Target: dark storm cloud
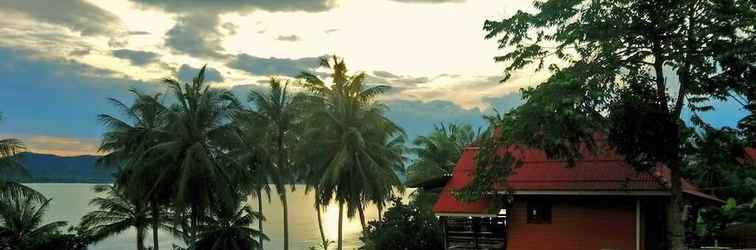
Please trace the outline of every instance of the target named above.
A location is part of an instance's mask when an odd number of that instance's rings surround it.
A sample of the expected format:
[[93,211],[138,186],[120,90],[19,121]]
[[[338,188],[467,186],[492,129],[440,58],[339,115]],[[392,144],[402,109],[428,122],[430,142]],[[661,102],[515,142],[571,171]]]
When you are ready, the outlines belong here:
[[159,55],[153,52],[143,51],[124,49],[119,49],[117,50],[113,50],[112,53],[115,57],[127,60],[133,65],[139,66],[148,64],[157,61]]
[[53,1],[45,0],[4,0],[0,2],[0,11],[6,18],[18,14],[28,16],[35,20],[67,27],[84,35],[100,35],[111,34],[117,31],[120,24],[120,19],[111,13],[98,7],[84,1],[78,0],[57,0]]
[[290,34],[292,35],[285,35],[287,36],[281,35],[275,39],[281,41],[294,42],[300,41],[301,39],[300,37],[294,34]]
[[320,61],[319,57],[309,57],[297,59],[281,58],[277,58],[273,57],[269,58],[264,58],[253,56],[246,54],[242,54],[237,56],[226,65],[229,67],[245,71],[254,75],[258,75],[267,76],[272,75],[295,76],[299,75],[302,71],[308,70],[317,67]]
[[[198,75],[200,68],[195,68],[189,65],[183,64],[179,69],[177,73],[177,79],[184,82],[188,82]],[[207,67],[205,73],[205,81],[214,82],[222,82],[224,79],[219,71],[211,67]]]

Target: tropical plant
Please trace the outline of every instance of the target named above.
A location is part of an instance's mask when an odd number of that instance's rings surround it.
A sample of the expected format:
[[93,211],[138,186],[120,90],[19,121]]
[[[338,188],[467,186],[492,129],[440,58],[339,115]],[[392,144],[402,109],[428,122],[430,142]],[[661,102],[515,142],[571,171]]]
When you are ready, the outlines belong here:
[[531,67],[537,70],[548,69],[553,75],[544,82],[523,91],[524,104],[507,113],[496,127],[499,132],[494,143],[486,144],[477,155],[476,180],[460,196],[480,196],[481,192],[468,191],[492,189],[493,184],[503,180],[501,163],[514,166],[510,156],[498,154],[496,149],[504,145],[518,144],[543,149],[550,158],[564,159],[571,163],[580,158],[586,147],[596,150],[596,132],[608,135],[607,142],[641,172],[662,163],[670,169],[671,200],[668,211],[669,248],[674,250],[685,249],[681,174],[685,164],[682,147],[687,143],[685,134],[688,129],[680,117],[686,107],[696,114],[714,109],[707,101],[728,99],[737,86],[752,85],[754,58],[752,50],[756,41],[756,17],[752,2],[747,0],[721,1],[697,0],[667,1],[629,0],[625,1],[559,0],[535,1],[533,12],[520,11],[510,17],[485,22],[486,39],[497,39],[500,48],[508,50],[505,55],[495,57],[495,61],[507,63],[504,82],[517,70]]
[[94,187],[94,191],[99,194],[104,194],[104,196],[95,198],[90,201],[90,205],[98,207],[97,209],[83,216],[79,227],[80,233],[87,236],[93,242],[98,242],[110,237],[117,235],[131,228],[135,228],[137,235],[137,249],[141,250],[144,249],[145,231],[151,220],[149,216],[144,202],[139,197],[135,198],[126,196],[123,191],[112,185],[98,185]]
[[321,173],[316,177],[307,179],[317,181],[311,185],[317,187],[316,199],[319,204],[326,204],[333,199],[339,204],[339,223],[337,249],[342,249],[342,223],[345,205],[347,210],[347,216],[351,218],[358,212],[362,214],[366,202],[385,197],[401,184],[394,170],[396,160],[403,157],[395,155],[396,151],[386,147],[386,142],[397,136],[403,136],[402,130],[384,115],[386,107],[374,99],[390,87],[382,85],[368,86],[364,85],[365,74],[349,75],[344,60],[334,57],[321,59],[321,65],[333,71],[330,76],[333,84],[326,85],[324,81],[314,74],[305,72],[301,75],[305,80],[304,87],[318,96],[317,104],[313,104],[307,121],[309,125],[303,135],[302,157],[309,160],[310,173]]
[[[25,149],[24,145],[20,140],[13,138],[6,138],[4,139],[0,139],[0,173],[4,173],[10,171],[20,172],[26,175],[26,172],[21,164],[17,160],[17,153]],[[17,182],[7,180],[4,176],[0,176],[0,199],[10,199],[14,197],[31,197],[41,202],[47,199],[40,193],[35,190]],[[4,120],[2,113],[0,113],[0,122]]]
[[[247,178],[249,172],[235,164],[227,164],[233,160],[227,158],[226,149],[220,146],[226,144],[225,140],[236,137],[230,123],[233,111],[238,109],[239,104],[229,91],[210,87],[205,84],[205,67],[202,67],[197,76],[189,83],[181,83],[172,79],[165,80],[175,99],[172,105],[166,109],[165,117],[167,124],[161,131],[161,137],[158,143],[146,150],[145,155],[154,162],[166,163],[156,170],[156,178],[150,191],[165,189],[172,190],[171,199],[173,205],[172,210],[176,211],[177,220],[191,222],[182,226],[193,239],[197,237],[196,224],[207,209],[220,202],[230,206],[241,198],[237,189],[238,180]],[[138,169],[133,176],[141,176],[142,172],[153,168]],[[155,166],[150,163],[142,166]]]
[[262,245],[256,239],[268,240],[268,238],[261,232],[250,227],[255,221],[264,219],[261,215],[251,210],[247,205],[231,209],[218,207],[213,209],[207,214],[202,219],[201,225],[198,229],[199,232],[198,239],[190,249],[217,250],[252,250],[262,249]]
[[45,224],[43,223],[45,214],[51,201],[50,198],[41,202],[32,196],[13,196],[11,197],[4,197],[0,202],[0,236],[7,239],[11,246],[27,246],[38,240],[43,240],[47,237],[58,232],[63,227],[68,223],[61,221],[57,221]]
[[120,119],[113,115],[101,114],[97,119],[109,129],[103,136],[99,151],[108,153],[98,160],[99,164],[106,167],[120,166],[115,185],[124,190],[118,191],[119,195],[126,196],[140,207],[146,207],[148,202],[152,218],[153,250],[159,250],[159,243],[158,234],[161,222],[161,205],[169,202],[171,187],[164,182],[157,182],[159,174],[158,170],[171,162],[154,160],[156,152],[147,150],[159,143],[165,136],[164,130],[167,124],[166,114],[168,109],[161,103],[161,94],[149,95],[145,94],[135,89],[131,89],[136,99],[131,107],[114,98],[108,100],[114,105],[126,119]]
[[[301,93],[291,93],[288,81],[283,82],[279,79],[271,78],[269,82],[269,91],[250,90],[248,98],[252,105],[248,112],[243,116],[243,121],[248,122],[242,128],[241,134],[256,135],[256,144],[260,148],[254,152],[261,152],[263,155],[258,155],[258,159],[262,161],[255,173],[259,180],[272,182],[276,189],[283,207],[284,245],[284,250],[289,250],[289,232],[287,191],[286,187],[291,184],[294,177],[290,157],[299,138],[298,133],[301,126],[304,103],[306,96]],[[258,203],[261,198],[260,189],[258,189]],[[268,183],[260,183],[261,188]]]
[[418,157],[408,166],[408,183],[414,183],[440,176],[451,174],[454,167],[459,156],[465,147],[472,145],[478,141],[485,133],[481,132],[481,128],[476,130],[469,124],[457,124],[453,123],[447,125],[440,123],[427,135],[418,136],[413,142],[413,146],[410,150]]
[[387,210],[384,218],[376,221],[371,221],[366,233],[360,239],[364,244],[366,250],[379,250],[428,249],[443,249],[443,235],[439,221],[431,211],[419,209],[414,203],[407,204],[403,204],[401,199],[392,199],[393,206]]

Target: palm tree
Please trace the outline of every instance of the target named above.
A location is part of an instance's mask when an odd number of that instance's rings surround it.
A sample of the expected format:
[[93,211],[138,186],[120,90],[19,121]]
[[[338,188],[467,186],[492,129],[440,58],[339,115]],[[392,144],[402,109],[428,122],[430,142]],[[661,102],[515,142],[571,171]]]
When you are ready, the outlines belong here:
[[419,182],[436,177],[450,174],[454,167],[459,156],[465,147],[469,146],[477,142],[485,133],[478,129],[476,130],[471,126],[467,124],[453,124],[446,125],[442,123],[434,126],[434,130],[426,136],[418,136],[413,142],[414,147],[410,149],[417,157],[408,168],[409,179],[408,182],[413,183]]
[[91,200],[90,205],[97,207],[97,210],[90,212],[83,217],[80,223],[80,228],[85,236],[86,234],[93,242],[97,242],[121,233],[132,227],[136,229],[137,235],[137,250],[144,250],[145,229],[152,218],[148,217],[147,209],[142,201],[137,198],[128,197],[122,191],[111,185],[98,185],[93,188],[98,193],[105,193],[105,197],[98,197]]
[[181,83],[172,79],[166,79],[165,82],[173,93],[174,103],[167,109],[166,116],[168,124],[162,131],[162,139],[144,153],[157,162],[170,162],[159,169],[151,191],[158,190],[160,186],[169,187],[175,192],[172,196],[173,210],[177,211],[176,216],[189,218],[185,229],[194,240],[197,236],[196,225],[203,213],[213,204],[222,203],[230,205],[239,200],[240,195],[237,191],[237,180],[250,174],[236,164],[224,164],[224,162],[231,162],[225,149],[221,147],[234,131],[230,123],[232,114],[239,106],[232,94],[226,90],[211,88],[204,83],[205,75],[204,65],[198,75],[189,83]]
[[224,250],[237,250],[262,249],[262,244],[254,239],[268,240],[268,238],[261,232],[250,227],[255,221],[263,220],[261,215],[251,210],[246,204],[240,207],[238,206],[232,209],[215,207],[208,215],[203,216],[201,224],[198,229],[199,231],[198,239],[191,249]]
[[166,184],[157,182],[158,173],[155,169],[171,163],[153,160],[155,153],[149,154],[148,149],[156,145],[166,134],[162,131],[167,124],[165,116],[167,109],[161,102],[161,94],[147,95],[133,88],[131,92],[135,95],[135,100],[131,107],[114,98],[108,99],[127,120],[123,120],[107,114],[100,114],[97,119],[109,129],[103,136],[99,151],[108,153],[98,160],[101,166],[120,166],[118,177],[116,181],[117,187],[124,189],[120,192],[135,202],[139,202],[138,207],[146,207],[148,202],[152,218],[153,250],[159,250],[158,232],[161,224],[160,208],[169,198],[170,186],[163,185],[158,188],[149,189],[155,184]]
[[17,195],[19,196],[3,197],[0,201],[0,234],[10,236],[11,245],[19,246],[28,244],[35,240],[57,232],[68,223],[59,221],[43,224],[43,218],[51,200],[49,199],[39,202],[34,196],[29,196]]
[[317,198],[322,205],[334,198],[339,204],[339,232],[337,248],[342,250],[342,223],[345,204],[347,211],[347,217],[353,217],[359,211],[362,215],[362,210],[367,201],[371,201],[377,197],[382,197],[381,193],[392,192],[386,187],[392,184],[399,185],[398,178],[392,170],[395,164],[387,164],[396,158],[385,146],[387,139],[398,135],[403,137],[403,131],[395,124],[384,116],[386,106],[376,102],[375,98],[390,87],[382,85],[368,86],[364,84],[365,74],[348,75],[346,65],[342,59],[334,56],[330,59],[323,58],[320,65],[332,70],[331,78],[334,84],[328,85],[313,73],[303,73],[306,88],[316,94],[320,99],[320,105],[314,106],[308,121],[309,127],[304,134],[305,142],[309,144],[307,158],[314,162],[315,173],[321,173],[318,179],[317,187],[322,196]]
[[[18,152],[23,151],[25,148],[20,140],[13,138],[7,138],[3,139],[0,139],[0,173],[13,170],[26,174],[25,170],[19,162],[18,162],[16,157]],[[35,190],[17,182],[6,180],[3,174],[0,178],[0,199],[8,200],[14,197],[31,197],[40,202],[47,200],[43,195]],[[4,119],[1,112],[0,114],[0,122]]]
[[287,193],[286,186],[290,184],[293,178],[289,156],[298,138],[296,132],[301,123],[302,109],[305,98],[303,94],[298,93],[292,94],[289,89],[289,81],[283,82],[279,79],[271,78],[269,82],[270,91],[266,92],[250,90],[248,100],[253,104],[246,119],[252,126],[244,126],[246,134],[257,134],[258,143],[263,151],[268,151],[263,155],[269,155],[273,157],[260,157],[271,161],[259,165],[264,168],[259,170],[257,175],[262,175],[272,182],[275,186],[283,207],[284,243],[284,250],[289,250],[289,233]]

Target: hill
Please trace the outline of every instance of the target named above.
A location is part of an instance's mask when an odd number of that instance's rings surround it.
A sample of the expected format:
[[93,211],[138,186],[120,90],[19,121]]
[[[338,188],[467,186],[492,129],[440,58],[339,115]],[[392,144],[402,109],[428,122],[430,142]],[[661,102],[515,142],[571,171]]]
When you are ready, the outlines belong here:
[[106,183],[111,182],[115,168],[111,168],[96,166],[97,156],[90,155],[74,156],[61,156],[28,152],[18,154],[18,159],[27,171],[27,176],[24,177],[20,172],[9,173],[8,178],[23,182],[45,182],[68,183]]

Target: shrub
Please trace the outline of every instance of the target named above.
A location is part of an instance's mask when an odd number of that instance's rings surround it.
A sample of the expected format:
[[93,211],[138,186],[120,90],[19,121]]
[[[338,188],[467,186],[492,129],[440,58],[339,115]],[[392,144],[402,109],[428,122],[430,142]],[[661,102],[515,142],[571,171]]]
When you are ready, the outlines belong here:
[[437,218],[431,211],[420,209],[412,203],[406,205],[402,203],[401,199],[397,198],[392,200],[393,206],[386,211],[381,221],[371,221],[368,226],[361,239],[367,250],[405,250],[442,249],[443,245],[442,230]]

